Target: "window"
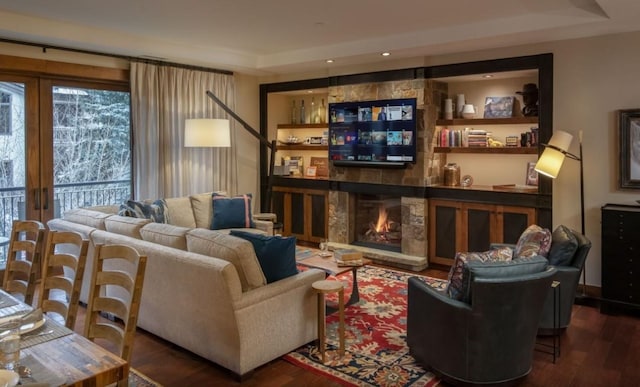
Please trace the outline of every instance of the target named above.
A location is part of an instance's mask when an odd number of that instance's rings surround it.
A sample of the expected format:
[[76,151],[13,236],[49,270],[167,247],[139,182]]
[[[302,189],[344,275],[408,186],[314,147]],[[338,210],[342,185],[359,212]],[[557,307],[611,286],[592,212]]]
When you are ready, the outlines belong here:
[[13,164],[12,160],[4,160],[0,162],[0,188],[7,187],[13,187]]
[[0,92],[0,135],[11,135],[11,124],[12,120],[11,109],[11,102],[12,98],[11,94],[4,92]]

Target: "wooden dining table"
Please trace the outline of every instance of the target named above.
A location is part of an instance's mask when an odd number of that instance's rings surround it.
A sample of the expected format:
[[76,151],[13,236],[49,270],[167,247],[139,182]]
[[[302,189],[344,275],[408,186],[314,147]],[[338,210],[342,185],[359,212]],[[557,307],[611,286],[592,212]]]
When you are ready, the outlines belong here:
[[[39,319],[39,328],[21,335],[20,364],[21,384],[27,386],[31,384],[39,386],[104,386],[115,383],[128,377],[129,365],[126,361],[79,334],[45,316],[43,325]],[[25,304],[4,291],[0,289],[0,320],[6,320],[10,316],[18,318],[27,314],[34,309],[30,306]],[[24,367],[28,368],[28,376]]]

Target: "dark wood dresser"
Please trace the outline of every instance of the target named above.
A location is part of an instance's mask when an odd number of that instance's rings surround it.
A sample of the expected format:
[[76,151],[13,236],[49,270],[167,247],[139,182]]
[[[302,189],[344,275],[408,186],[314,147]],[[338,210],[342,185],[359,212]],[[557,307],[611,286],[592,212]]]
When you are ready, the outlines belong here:
[[601,208],[602,215],[602,231],[601,256],[602,261],[601,276],[602,288],[601,313],[610,313],[616,310],[640,310],[640,206],[612,204],[607,204]]

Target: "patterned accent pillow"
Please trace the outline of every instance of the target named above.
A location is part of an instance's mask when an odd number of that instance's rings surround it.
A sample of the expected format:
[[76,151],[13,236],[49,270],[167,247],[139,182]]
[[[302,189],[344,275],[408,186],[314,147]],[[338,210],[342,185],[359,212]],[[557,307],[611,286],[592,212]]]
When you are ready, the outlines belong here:
[[544,229],[537,225],[531,225],[522,233],[516,245],[513,256],[515,258],[523,258],[538,255],[542,256],[546,258],[549,252],[551,245],[551,232],[545,228]]
[[246,194],[230,198],[213,192],[212,197],[212,220],[210,228],[213,230],[235,228],[256,228],[251,214],[252,204],[251,206],[252,194]]
[[168,210],[166,202],[164,199],[159,199],[149,204],[132,200],[128,200],[124,203],[120,205],[118,215],[139,218],[143,218],[150,219],[154,222],[159,223],[169,223],[168,214]]
[[500,247],[484,252],[458,252],[455,257],[454,262],[449,272],[448,281],[446,292],[449,297],[453,299],[461,300],[463,296],[463,277],[465,265],[471,261],[479,261],[483,262],[490,261],[508,261],[512,259],[512,249],[508,247]]

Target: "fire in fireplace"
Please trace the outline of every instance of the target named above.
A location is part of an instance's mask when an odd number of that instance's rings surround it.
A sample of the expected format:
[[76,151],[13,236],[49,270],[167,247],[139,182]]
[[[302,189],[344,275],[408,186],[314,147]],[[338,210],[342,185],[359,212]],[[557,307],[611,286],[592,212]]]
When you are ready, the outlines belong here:
[[401,248],[402,233],[401,212],[401,202],[400,197],[395,197],[387,195],[357,194],[356,199],[355,232],[355,239],[353,244],[363,246],[400,252]]

